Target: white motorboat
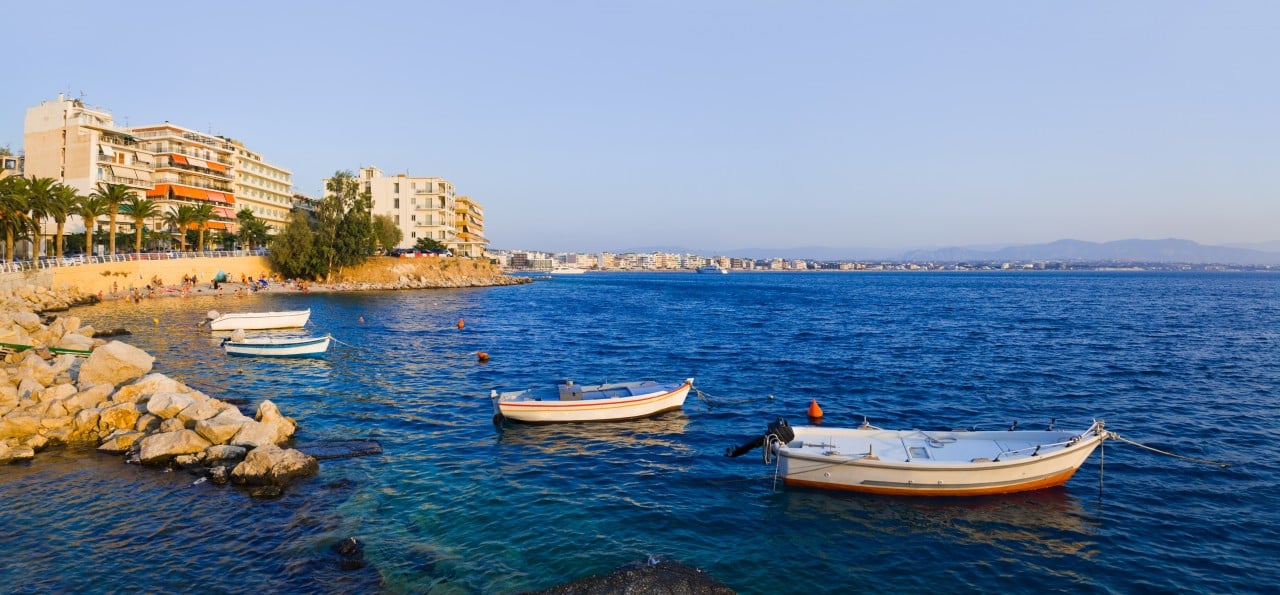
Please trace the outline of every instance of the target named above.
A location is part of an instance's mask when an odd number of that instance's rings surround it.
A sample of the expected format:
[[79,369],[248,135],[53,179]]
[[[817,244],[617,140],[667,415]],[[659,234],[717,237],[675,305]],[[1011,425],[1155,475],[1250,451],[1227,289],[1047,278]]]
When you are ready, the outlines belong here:
[[631,382],[591,385],[576,385],[571,381],[552,387],[500,393],[496,390],[491,392],[496,421],[503,418],[532,423],[581,422],[597,422],[618,421],[643,418],[682,408],[685,398],[692,387],[693,379],[689,378],[681,383],[660,383],[653,381]]
[[237,329],[250,330],[258,330],[292,328],[302,327],[307,323],[310,313],[310,309],[299,311],[289,311],[246,313],[233,313],[215,316],[217,312],[211,312],[210,328],[215,331],[232,331]]
[[586,273],[585,269],[569,267],[558,267],[549,272],[553,275],[576,275]]
[[331,335],[320,337],[290,338],[274,337],[252,338],[242,339],[238,341],[233,339],[224,339],[222,345],[227,355],[248,356],[287,357],[291,358],[306,357],[319,357],[325,353],[331,341]]
[[1103,441],[1112,436],[1099,420],[1083,431],[1046,430],[1042,431],[948,431],[886,430],[865,424],[857,428],[814,426],[790,426],[781,418],[770,425],[764,436],[725,454],[736,457],[758,446],[764,446],[766,463],[777,456],[777,474],[786,485],[896,495],[947,496],[974,496],[1035,490],[1064,484]]
[[712,264],[703,266],[696,269],[696,273],[703,274],[726,274],[729,272],[717,264]]

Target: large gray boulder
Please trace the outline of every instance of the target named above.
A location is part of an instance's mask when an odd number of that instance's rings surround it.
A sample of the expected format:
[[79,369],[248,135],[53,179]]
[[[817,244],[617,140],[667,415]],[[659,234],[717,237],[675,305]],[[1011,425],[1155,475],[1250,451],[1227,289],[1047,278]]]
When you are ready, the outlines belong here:
[[81,365],[78,379],[81,386],[90,386],[98,384],[106,384],[117,385],[141,377],[150,371],[154,362],[154,357],[135,347],[118,341],[112,341],[98,348]]
[[193,430],[214,444],[227,444],[240,432],[244,424],[249,423],[253,421],[232,407],[223,411],[214,417],[196,422]]
[[158,433],[144,438],[140,440],[139,461],[144,464],[155,464],[164,463],[179,455],[200,453],[212,444],[195,432],[190,430],[183,429],[178,431]]
[[146,411],[163,419],[171,419],[177,417],[178,413],[190,406],[195,402],[191,396],[173,392],[160,392],[151,395],[146,404]]
[[252,485],[268,485],[283,486],[294,478],[312,475],[318,471],[318,464],[315,458],[295,449],[283,449],[271,444],[251,450],[243,461],[232,470],[231,479],[234,483]]
[[296,431],[297,424],[293,419],[285,416],[280,412],[277,406],[269,400],[264,400],[259,406],[255,415],[255,420],[274,427],[276,431],[276,435],[273,442],[277,444],[289,439]]
[[248,419],[230,441],[231,445],[253,448],[274,445],[279,441],[277,437],[281,430],[277,424],[259,422]]

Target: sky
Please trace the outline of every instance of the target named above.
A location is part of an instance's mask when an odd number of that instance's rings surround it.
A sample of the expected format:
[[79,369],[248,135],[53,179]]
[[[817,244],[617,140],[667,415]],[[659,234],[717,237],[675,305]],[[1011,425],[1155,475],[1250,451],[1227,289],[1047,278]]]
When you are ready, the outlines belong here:
[[485,231],[493,248],[594,252],[668,246],[708,253],[754,248],[829,247],[895,249],[1023,244],[1060,240],[1187,239],[1206,244],[1246,244],[1280,240],[1280,34],[1280,3],[1265,1],[932,2],[900,1],[767,2],[761,1],[262,2],[21,2],[4,8],[6,75],[0,82],[0,145],[20,150],[25,109],[64,92],[111,111],[120,125],[168,122],[241,140],[270,162],[293,171],[295,190],[316,196],[331,173],[375,164],[386,173],[444,177],[485,207]]

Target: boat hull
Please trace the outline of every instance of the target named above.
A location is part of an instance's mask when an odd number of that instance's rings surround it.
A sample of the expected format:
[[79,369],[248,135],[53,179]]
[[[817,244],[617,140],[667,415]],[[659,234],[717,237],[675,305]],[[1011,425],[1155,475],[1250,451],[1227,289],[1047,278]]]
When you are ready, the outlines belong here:
[[[884,430],[796,427],[796,439],[787,445],[774,444],[770,447],[779,458],[778,475],[790,486],[893,495],[942,496],[974,496],[1012,493],[1053,487],[1065,484],[1106,437],[1106,433],[1092,428],[1081,434],[1062,432],[946,432],[888,431]],[[962,456],[958,457],[946,452],[947,448]],[[814,448],[814,440],[825,448]],[[895,440],[901,447],[893,448]]]
[[290,358],[321,357],[327,350],[332,339],[328,336],[304,341],[239,342],[228,341],[223,344],[224,350],[228,355],[241,356],[275,357]]
[[493,394],[494,415],[507,419],[528,423],[614,422],[645,418],[671,411],[680,410],[692,386],[692,378],[673,389],[664,389],[649,393],[620,398],[596,399],[587,399],[571,401],[549,400],[537,401],[508,399],[521,393]]
[[310,313],[310,309],[302,311],[292,311],[253,313],[239,313],[227,314],[215,319],[210,322],[210,328],[214,331],[255,330],[264,330],[302,327],[307,323]]

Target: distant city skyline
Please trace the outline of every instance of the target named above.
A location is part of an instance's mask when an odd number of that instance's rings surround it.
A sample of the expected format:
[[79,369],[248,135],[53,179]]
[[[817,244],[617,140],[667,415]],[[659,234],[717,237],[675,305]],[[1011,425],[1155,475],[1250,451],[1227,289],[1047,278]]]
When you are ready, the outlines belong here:
[[[175,124],[243,140],[272,164],[292,170],[296,191],[316,195],[332,172],[376,165],[387,173],[442,177],[486,206],[486,234],[495,248],[596,252],[670,245],[706,252],[823,247],[898,252],[922,248],[1178,238],[1210,245],[1263,244],[1280,240],[1279,81],[1270,75],[1280,42],[1270,31],[1280,7],[1267,2],[1200,3],[1132,2],[903,4],[823,2],[793,5],[730,2],[552,3],[480,5],[316,2],[304,11],[290,5],[230,2],[213,11],[197,5],[144,2],[119,11],[84,1],[51,7],[28,2],[6,7],[13,64],[0,91],[0,145],[21,151],[25,110],[62,92],[111,111],[120,125]],[[169,30],[180,22],[217,41],[203,44],[195,36],[159,49],[146,41],[145,31]],[[137,57],[134,68],[113,68],[107,50]],[[105,46],[100,31],[137,32],[117,37]]]

